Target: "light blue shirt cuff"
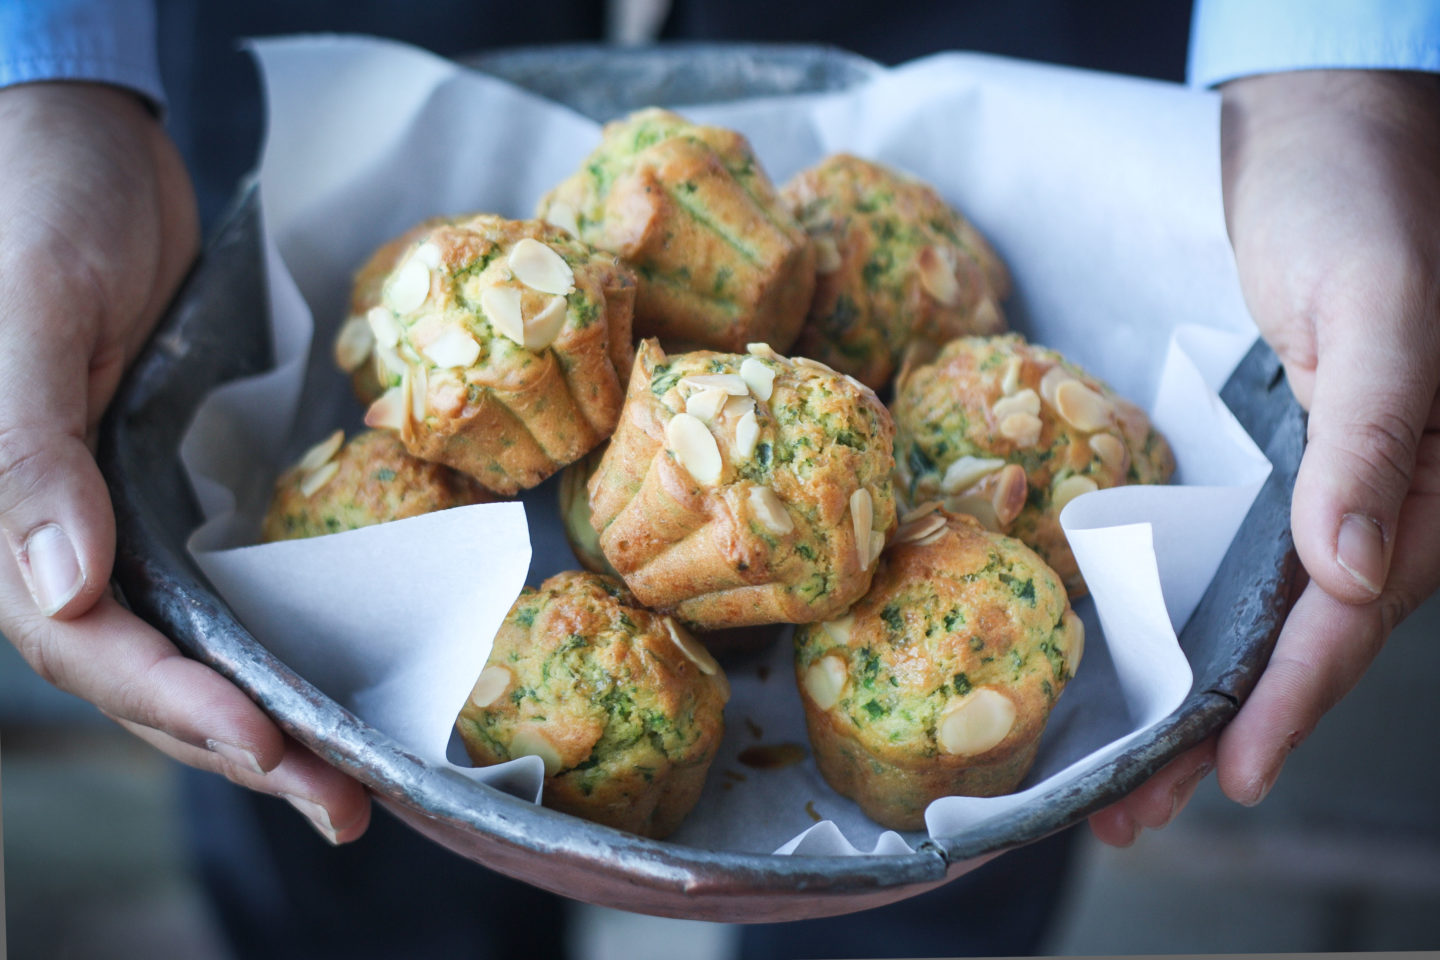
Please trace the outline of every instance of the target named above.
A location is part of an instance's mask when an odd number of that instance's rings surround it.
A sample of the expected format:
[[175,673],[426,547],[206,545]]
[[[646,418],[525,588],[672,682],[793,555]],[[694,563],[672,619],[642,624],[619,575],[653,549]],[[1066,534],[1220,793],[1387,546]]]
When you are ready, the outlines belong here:
[[0,0],[0,86],[47,80],[66,80],[100,82],[129,88],[152,101],[159,110],[164,108],[164,96],[158,67],[155,12],[152,0]]
[[1197,0],[1193,17],[1189,53],[1188,78],[1191,86],[1210,87],[1241,76],[1302,69],[1379,69],[1440,72],[1440,3],[1435,0]]

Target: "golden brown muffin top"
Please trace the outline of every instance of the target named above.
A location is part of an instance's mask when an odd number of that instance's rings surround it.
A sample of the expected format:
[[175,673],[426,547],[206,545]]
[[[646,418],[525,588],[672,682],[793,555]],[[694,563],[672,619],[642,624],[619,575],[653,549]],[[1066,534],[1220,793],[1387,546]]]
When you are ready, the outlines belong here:
[[984,530],[972,517],[930,511],[902,526],[882,559],[870,592],[841,619],[796,628],[796,672],[804,694],[822,711],[830,711],[835,724],[873,754],[901,761],[942,755],[979,757],[1029,742],[1040,734],[1052,705],[1074,672],[1083,649],[1083,626],[1070,608],[1062,582],[1034,551],[1014,539]]
[[364,431],[345,443],[343,431],[336,431],[301,457],[299,463],[281,475],[262,529],[263,542],[319,536],[475,503],[489,502],[497,498],[466,476],[441,465],[423,461],[408,454],[400,440],[386,431]]
[[1008,272],[985,240],[930,185],[876,163],[839,153],[800,173],[782,188],[782,194],[817,248],[817,287],[799,349],[878,388],[884,384],[913,340],[928,340],[938,345],[960,335],[996,333],[1005,326],[997,305],[1009,292]]
[[730,694],[725,676],[708,652],[673,619],[642,608],[622,583],[611,577],[579,571],[556,574],[536,589],[525,587],[507,615],[495,639],[491,654],[458,720],[462,735],[480,739],[489,754],[501,759],[535,754],[544,760],[547,777],[572,777],[583,794],[586,786],[639,772],[659,776],[672,767],[708,759],[721,736],[723,707]]

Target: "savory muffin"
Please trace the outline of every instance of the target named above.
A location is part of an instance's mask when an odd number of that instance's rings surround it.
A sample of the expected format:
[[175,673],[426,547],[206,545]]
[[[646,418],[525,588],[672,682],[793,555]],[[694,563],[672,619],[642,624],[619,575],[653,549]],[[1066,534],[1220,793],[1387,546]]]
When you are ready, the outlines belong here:
[[417,233],[381,285],[380,303],[366,312],[386,392],[369,407],[366,424],[398,431],[411,454],[460,469],[496,492],[508,494],[533,486],[590,450],[613,431],[623,397],[622,378],[632,355],[630,332],[635,287],[632,273],[611,255],[598,252],[557,228],[538,221],[512,221],[480,213]]
[[496,498],[470,478],[444,466],[420,460],[408,454],[397,437],[385,431],[364,431],[345,443],[343,431],[338,430],[312,448],[277,481],[273,497],[261,529],[264,542],[320,536],[475,503],[491,502]]
[[780,192],[811,237],[817,252],[817,283],[809,313],[795,351],[821,360],[877,389],[885,384],[911,345],[928,356],[957,335],[998,333],[1005,325],[997,304],[1009,293],[1009,276],[1003,264],[980,234],[929,185],[880,165],[842,153],[796,175]]
[[1059,523],[1059,513],[1076,496],[1099,489],[1138,483],[1167,483],[1174,471],[1173,453],[1143,411],[1052,350],[1025,343],[1019,335],[959,338],[946,345],[932,363],[907,364],[897,381],[892,409],[896,423],[896,476],[901,495],[913,504],[940,499],[953,511],[973,514],[989,529],[1011,533],[1035,549],[1059,573],[1073,598],[1085,594],[1085,585]]
[[790,361],[759,343],[746,356],[701,351],[667,357],[655,340],[640,345],[620,425],[588,487],[593,521],[603,553],[645,605],[674,614],[701,629],[783,622],[810,622],[839,614],[867,590],[878,554],[895,522],[891,417],[871,390],[815,361],[801,358]]
[[696,804],[723,731],[723,708],[729,696],[728,682],[710,655],[672,619],[643,608],[617,579],[586,572],[565,572],[544,581],[539,590],[524,588],[497,633],[489,658],[455,724],[472,761],[484,766],[528,755],[540,756],[545,768],[543,804],[574,815],[657,839],[671,833]]
[[635,267],[641,281],[634,314],[638,336],[658,336],[670,349],[712,348],[739,352],[749,342],[765,339],[783,351],[792,343],[803,321],[814,285],[814,255],[805,233],[786,210],[742,134],[720,128],[695,125],[668,111],[650,108],[605,126],[602,141],[577,172],[541,200],[537,215],[600,248],[617,253]]
[[567,540],[574,554],[584,568],[592,572],[619,577],[601,551],[597,532],[592,524],[588,493],[588,482],[602,459],[605,448],[603,444],[584,458],[562,470],[558,487],[558,505]]
[[819,772],[836,791],[857,801],[866,815],[886,827],[904,830],[922,829],[927,805],[946,795],[993,796],[1013,791],[1030,768],[1052,706],[1075,671],[1082,653],[1084,632],[1058,577],[1034,552],[1015,539],[987,531],[971,517],[927,511],[903,523],[882,559],[871,590],[844,617],[796,629],[796,674]]

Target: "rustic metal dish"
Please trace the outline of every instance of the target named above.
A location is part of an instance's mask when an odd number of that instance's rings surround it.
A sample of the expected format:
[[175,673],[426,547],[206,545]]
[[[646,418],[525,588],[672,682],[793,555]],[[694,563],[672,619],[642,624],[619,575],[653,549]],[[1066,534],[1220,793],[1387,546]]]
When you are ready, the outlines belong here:
[[[367,786],[378,801],[425,836],[496,870],[574,898],[635,911],[716,921],[765,922],[845,913],[909,897],[958,877],[996,854],[1060,830],[1131,791],[1182,750],[1200,741],[1231,719],[1263,668],[1286,610],[1295,557],[1288,527],[1288,504],[1304,441],[1303,414],[1285,385],[1277,359],[1262,343],[1253,348],[1224,389],[1223,398],[1275,466],[1207,593],[1179,639],[1194,668],[1194,686],[1182,705],[1146,737],[1091,774],[970,833],[925,842],[914,855],[817,858],[720,853],[649,840],[564,816],[424,763],[327,697],[268,653],[243,627],[197,569],[183,545],[201,517],[177,457],[179,440],[201,399],[219,383],[260,372],[272,362],[266,327],[256,194],[244,189],[124,384],[102,428],[100,458],[115,506],[118,540],[115,579],[132,608],[193,656],[222,672],[261,704],[287,733]],[[842,88],[870,76],[875,65],[852,55],[822,48],[700,45],[636,50],[583,47],[502,52],[476,59],[473,65],[602,119],[649,103],[685,103]]]

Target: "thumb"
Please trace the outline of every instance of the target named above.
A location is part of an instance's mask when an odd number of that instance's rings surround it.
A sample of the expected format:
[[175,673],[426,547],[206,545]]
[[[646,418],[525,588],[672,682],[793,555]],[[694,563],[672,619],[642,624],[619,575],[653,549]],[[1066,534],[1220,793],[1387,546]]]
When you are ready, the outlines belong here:
[[1401,506],[1410,488],[1419,443],[1440,379],[1440,351],[1435,323],[1390,323],[1383,318],[1378,322],[1342,322],[1320,328],[1307,447],[1296,480],[1292,506],[1292,527],[1298,553],[1310,577],[1333,598],[1352,603],[1367,603],[1379,597],[1388,577]]
[[89,610],[105,589],[111,570],[115,545],[114,521],[107,488],[84,438],[86,430],[90,364],[94,334],[85,319],[64,308],[66,299],[44,295],[38,286],[13,283],[14,272],[7,270],[0,291],[0,527],[37,608],[48,617],[73,618]]

